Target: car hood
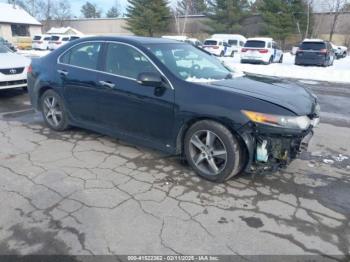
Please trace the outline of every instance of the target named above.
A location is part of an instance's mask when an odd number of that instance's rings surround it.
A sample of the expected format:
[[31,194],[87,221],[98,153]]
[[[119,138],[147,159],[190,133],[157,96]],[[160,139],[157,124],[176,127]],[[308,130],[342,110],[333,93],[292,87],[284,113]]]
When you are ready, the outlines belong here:
[[0,69],[6,69],[13,68],[24,67],[29,66],[31,60],[25,57],[14,53],[0,53]]
[[293,112],[298,115],[307,115],[312,113],[316,102],[317,102],[316,96],[314,95],[307,89],[294,83],[275,78],[254,76],[245,75],[247,76],[222,81],[212,82],[211,85],[222,87],[230,88],[231,91],[247,95],[272,103],[285,108]]

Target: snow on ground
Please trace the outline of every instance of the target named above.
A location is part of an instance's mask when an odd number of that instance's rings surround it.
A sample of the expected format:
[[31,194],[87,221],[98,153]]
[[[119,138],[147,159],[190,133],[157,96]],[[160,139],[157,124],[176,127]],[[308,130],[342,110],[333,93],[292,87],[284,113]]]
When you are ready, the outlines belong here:
[[238,55],[233,58],[222,58],[226,65],[235,70],[242,71],[246,73],[250,73],[263,75],[280,77],[285,78],[293,78],[309,80],[320,81],[334,82],[345,83],[350,83],[350,56],[339,60],[334,60],[334,65],[329,67],[305,66],[298,66],[294,65],[294,56],[289,53],[284,53],[284,60],[282,64],[276,63],[268,65],[252,64],[240,64],[240,58]]

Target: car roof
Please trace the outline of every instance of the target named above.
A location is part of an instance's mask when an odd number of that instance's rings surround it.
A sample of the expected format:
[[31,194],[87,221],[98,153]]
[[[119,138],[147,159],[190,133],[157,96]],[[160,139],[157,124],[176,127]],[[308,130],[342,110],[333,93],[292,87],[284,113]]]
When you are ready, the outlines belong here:
[[256,37],[252,38],[248,38],[247,41],[275,41],[271,38],[265,37]]
[[319,39],[304,39],[303,42],[327,42],[325,40]]
[[118,41],[133,44],[182,44],[179,41],[165,38],[148,37],[134,36],[94,36],[92,37],[87,37],[81,38],[81,41]]
[[213,38],[231,39],[229,38],[233,39],[237,39],[241,40],[246,41],[246,37],[242,36],[244,35],[236,34],[214,34],[210,37]]

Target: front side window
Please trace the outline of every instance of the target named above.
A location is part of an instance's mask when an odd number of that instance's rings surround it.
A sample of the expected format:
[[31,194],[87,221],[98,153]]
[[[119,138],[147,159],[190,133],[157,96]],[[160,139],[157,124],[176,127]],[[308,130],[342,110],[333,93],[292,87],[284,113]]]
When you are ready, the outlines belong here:
[[237,46],[238,42],[237,40],[229,40],[228,43],[232,46]]
[[231,71],[221,64],[219,60],[196,48],[192,46],[183,44],[154,44],[147,47],[171,72],[183,80],[196,82],[197,81],[210,81],[226,79],[232,77]]
[[97,43],[93,42],[94,43],[84,43],[74,47],[71,49],[61,57],[60,58],[60,62],[62,63],[80,67],[90,69],[97,69],[98,59],[101,48],[101,43]]
[[105,71],[109,73],[117,75],[134,79],[137,79],[138,75],[141,73],[151,72],[154,73],[158,72],[151,62],[144,55],[134,48],[124,44],[112,43],[107,46],[105,65]]

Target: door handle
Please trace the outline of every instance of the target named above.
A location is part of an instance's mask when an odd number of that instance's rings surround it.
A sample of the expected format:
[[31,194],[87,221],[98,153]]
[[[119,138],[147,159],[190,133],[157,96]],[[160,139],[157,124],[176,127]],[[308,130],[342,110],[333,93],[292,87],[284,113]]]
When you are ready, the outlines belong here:
[[108,81],[99,81],[100,84],[105,87],[110,88],[114,88],[115,86],[116,85]]
[[58,73],[63,76],[67,76],[68,74],[68,72],[64,70],[57,70]]

